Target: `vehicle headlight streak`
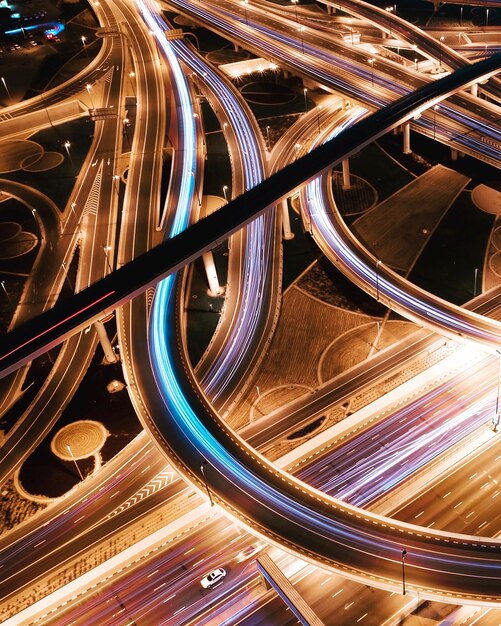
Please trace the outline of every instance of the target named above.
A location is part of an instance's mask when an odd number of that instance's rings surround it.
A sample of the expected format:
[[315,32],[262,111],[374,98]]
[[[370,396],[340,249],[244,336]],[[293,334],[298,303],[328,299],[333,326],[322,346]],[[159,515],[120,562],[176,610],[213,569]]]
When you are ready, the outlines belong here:
[[[273,246],[274,216],[271,211],[247,225],[241,299],[236,322],[233,326],[231,336],[205,376],[203,382],[204,391],[214,400],[223,392],[232,381],[254,338],[262,314],[263,294],[267,287],[267,268],[271,268]],[[164,42],[163,33],[165,25],[161,17],[150,14],[147,22],[150,27],[154,24],[157,28],[159,41],[163,41],[163,49],[170,52],[169,60],[176,58],[175,66],[179,68],[178,56],[200,76],[223,105],[227,115],[231,120],[233,130],[239,144],[244,168],[245,189],[250,189],[263,179],[263,168],[260,149],[256,141],[253,129],[231,89],[196,55],[181,41]],[[190,111],[183,119],[193,130],[194,138],[194,128],[191,110],[191,104],[184,76],[181,71],[175,74],[179,92],[186,95],[186,100],[183,99],[183,112]],[[180,197],[176,214],[176,225],[171,232],[172,236],[185,227],[189,218],[189,199]],[[167,296],[167,290],[157,289],[153,310],[162,309],[165,305],[164,300]],[[190,184],[187,193],[193,194],[194,177],[188,174],[185,178]],[[185,138],[185,146],[195,142],[190,131]],[[189,164],[189,156],[184,171],[192,173],[195,166]]]
[[[252,467],[252,454],[237,437],[226,430],[221,422],[213,421],[195,382],[184,375],[177,362],[178,340],[174,330],[165,321],[170,319],[175,302],[172,276],[159,284],[157,297],[165,302],[163,307],[153,306],[150,321],[150,353],[157,383],[161,389],[168,414],[166,418],[170,435],[180,446],[183,439],[187,443],[185,453],[192,457],[178,460],[199,478],[198,464],[205,458],[221,478],[229,482],[241,496],[256,504],[260,511],[270,511],[270,521],[265,513],[254,512],[254,521],[286,545],[288,540],[281,531],[284,523],[288,523],[288,532],[297,537],[295,545],[301,546],[308,534],[310,555],[317,554],[331,563],[338,560],[338,551],[349,549],[351,559],[347,572],[355,573],[367,569],[365,564],[368,554],[377,559],[383,573],[372,580],[388,587],[389,583],[399,584],[401,542],[403,538],[387,536],[391,526],[383,519],[374,522],[378,527],[355,522],[361,513],[357,510],[325,497],[324,506],[318,504],[322,496],[273,467],[263,458],[256,454],[260,466]],[[419,561],[409,566],[409,576],[422,570],[427,580],[432,572],[438,572],[433,580],[442,581],[444,572],[451,572],[453,589],[458,585],[471,597],[470,589],[475,578],[498,591],[490,591],[485,600],[492,603],[499,595],[499,563],[492,554],[498,545],[492,546],[488,555],[471,555],[468,551],[457,554],[443,543],[419,545],[419,540],[412,550],[413,556]],[[434,596],[433,588],[426,583],[422,593]],[[472,540],[458,536],[461,543],[470,545]],[[409,527],[409,534],[419,532],[419,527]],[[467,571],[467,589],[462,582]],[[191,163],[186,178],[191,179]],[[481,601],[486,594],[471,599]],[[437,531],[430,531],[431,536],[437,535]],[[194,408],[203,412],[198,416]],[[443,582],[436,582],[440,590]],[[174,456],[177,451],[171,447]]]
[[[366,85],[359,85],[353,81],[349,82],[343,79],[343,74],[347,72],[365,80],[367,84],[371,83],[371,73],[365,64],[353,63],[328,53],[324,50],[304,42],[305,54],[300,53],[300,45],[298,39],[283,32],[274,30],[260,23],[253,23],[252,28],[246,27],[245,38],[255,46],[266,52],[273,58],[284,59],[295,66],[301,68],[320,82],[345,90],[364,101],[371,95],[371,103],[379,109],[394,100],[383,93],[384,88],[399,97],[408,94],[412,89],[380,74],[376,78],[381,89],[379,93],[367,89]],[[217,12],[211,6],[195,6],[183,0],[173,0],[174,4],[183,7],[188,11],[196,11],[197,15],[219,27],[224,31],[241,37],[244,25],[239,22],[240,16],[233,12],[218,8]],[[439,137],[445,137],[499,163],[498,149],[471,135],[475,129],[471,128],[462,133],[457,130],[444,125],[440,129]],[[446,116],[462,124],[467,123],[470,127],[473,119],[444,102],[440,106],[442,116]],[[481,133],[499,142],[499,131],[485,123]],[[414,120],[413,124],[430,129],[430,121],[423,116],[420,120]],[[318,61],[329,65],[329,71],[325,71],[319,66]],[[253,12],[259,13],[259,7],[253,7]],[[335,67],[337,71],[331,71],[330,67]]]
[[[269,214],[259,218],[249,225],[247,238],[250,244],[246,247],[244,291],[233,340],[228,342],[226,351],[211,370],[207,379],[208,393],[220,393],[245,354],[246,347],[252,339],[260,317],[259,310],[254,304],[262,301],[262,293],[265,286],[265,267],[271,262],[270,245],[273,217]],[[167,42],[163,34],[165,27],[162,19],[155,14],[156,7],[145,2],[138,0],[138,5],[148,26],[157,39],[171,66],[182,104],[181,110],[183,126],[185,151],[184,158],[184,173],[175,217],[170,235],[174,236],[188,225],[191,202],[194,191],[194,178],[192,174],[196,166],[195,141],[195,128],[190,97],[185,78],[177,57],[178,53],[193,70],[203,75],[208,68],[180,42]],[[214,92],[223,97],[241,146],[246,146],[242,153],[245,167],[246,181],[246,188],[252,187],[262,179],[263,174],[260,154],[254,135],[233,94],[214,74],[208,71],[204,78]],[[163,315],[167,309],[167,302],[174,287],[175,278],[171,276],[160,283],[157,290],[152,311],[152,318]],[[263,258],[264,251],[268,255]]]

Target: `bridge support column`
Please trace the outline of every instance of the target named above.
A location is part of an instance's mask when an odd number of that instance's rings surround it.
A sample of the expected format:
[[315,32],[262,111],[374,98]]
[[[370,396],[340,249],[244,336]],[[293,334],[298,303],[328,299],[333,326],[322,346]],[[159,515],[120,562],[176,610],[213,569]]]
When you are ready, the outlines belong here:
[[349,159],[347,158],[342,161],[342,172],[343,176],[342,189],[345,191],[350,189],[351,188],[350,179],[350,174]]
[[234,43],[234,49],[235,51],[239,51],[239,47],[238,43]]
[[451,160],[456,161],[458,158],[458,150],[454,149],[451,148]]
[[478,83],[474,83],[473,85],[472,83],[470,90],[472,95],[476,97],[478,97]]
[[102,321],[98,320],[93,324],[95,329],[104,352],[106,362],[111,364],[117,362],[118,358],[114,352],[110,341],[107,334],[106,330]]
[[405,154],[409,154],[412,152],[410,144],[410,126],[409,122],[405,122],[403,126],[403,153]]
[[284,240],[290,240],[294,238],[294,235],[291,230],[290,222],[290,218],[287,199],[285,199],[280,202],[280,206],[282,214],[282,220],[283,236]]
[[220,285],[215,267],[213,255],[211,251],[210,251],[203,254],[202,257],[209,285],[209,289],[208,292],[209,296],[214,297],[220,296],[225,291]]

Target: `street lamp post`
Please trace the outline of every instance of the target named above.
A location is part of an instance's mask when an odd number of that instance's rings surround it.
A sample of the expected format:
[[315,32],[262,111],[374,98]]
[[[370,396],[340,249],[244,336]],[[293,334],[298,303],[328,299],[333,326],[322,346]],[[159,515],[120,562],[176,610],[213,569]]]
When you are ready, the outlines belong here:
[[270,136],[269,131],[270,127],[268,124],[266,127],[267,146],[267,147],[270,152],[271,147],[270,140]]
[[405,557],[407,553],[406,549],[402,550],[402,587],[403,595],[406,595],[405,578]]
[[86,37],[84,36],[82,36],[81,39],[84,50],[88,59],[89,56],[88,51],[86,44]]
[[112,249],[111,246],[107,245],[103,245],[102,247],[103,249],[107,264],[109,272],[111,273],[113,271],[109,258],[108,254],[111,250]]
[[439,70],[441,73],[442,69],[442,44],[445,38],[443,37],[445,36],[441,36],[439,39]]
[[461,6],[460,9],[460,26],[462,29],[463,21],[463,6]]
[[435,140],[436,136],[436,112],[439,108],[439,105],[434,105],[433,110],[433,137]]
[[304,39],[303,35],[305,28],[304,26],[300,26],[298,29],[298,31],[300,34],[301,42],[301,46],[302,54],[304,54]]
[[12,306],[12,301],[8,292],[5,286],[5,281],[1,281],[0,284],[8,300],[10,305]]
[[418,58],[414,58],[415,68],[417,72],[418,70]]
[[210,502],[211,506],[214,506],[214,502],[213,502],[210,490],[206,479],[204,466],[208,465],[208,461],[203,461],[203,462],[200,467],[205,486]]
[[130,121],[128,117],[122,119],[123,126],[123,129],[125,133],[127,140],[129,148],[130,151],[131,149],[131,143],[129,135],[128,129],[130,125]]
[[477,268],[475,268],[474,273],[474,285],[473,294],[475,298],[477,294],[477,284],[479,269]]
[[305,108],[305,112],[309,111],[308,110],[307,99],[307,88],[304,88],[303,90],[304,100]]
[[291,4],[292,3],[294,7],[295,19],[296,23],[298,22],[297,7],[298,0],[291,0]]
[[488,26],[489,12],[489,8],[487,8],[486,11],[486,27]]
[[317,105],[316,110],[317,108],[317,124],[318,134],[319,136],[321,132],[320,115],[320,110],[322,109],[322,105]]
[[73,163],[70,151],[71,144],[69,140],[66,140],[63,145],[66,150],[72,169],[73,169]]
[[92,97],[91,93],[92,89],[92,85],[88,83],[87,85],[86,83],[86,89],[89,95],[91,103],[92,109],[94,109],[95,108]]
[[225,184],[222,188],[225,201],[227,202],[228,201],[227,194],[228,186],[226,185]]
[[7,85],[5,78],[2,75],[1,79],[2,83],[9,98],[9,100],[12,100],[12,97]]
[[73,289],[69,276],[68,276],[66,263],[63,260],[61,264],[65,274],[65,278],[71,291],[73,291]]
[[136,94],[135,87],[133,79],[134,79],[136,75],[134,71],[130,71],[129,74],[130,82],[132,89],[134,97],[135,98],[136,98]]
[[120,194],[119,188],[119,184],[120,176],[117,174],[116,174],[112,176],[113,186],[117,196],[117,200],[119,198]]
[[74,456],[72,452],[71,448],[69,444],[67,444],[66,447],[67,448],[80,477],[81,480],[84,480],[84,476],[82,474]]

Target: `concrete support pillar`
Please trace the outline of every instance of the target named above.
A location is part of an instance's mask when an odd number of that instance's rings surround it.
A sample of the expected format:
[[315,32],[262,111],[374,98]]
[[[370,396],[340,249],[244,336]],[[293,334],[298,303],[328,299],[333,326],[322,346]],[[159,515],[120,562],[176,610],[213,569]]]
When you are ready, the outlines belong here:
[[294,235],[291,230],[289,212],[287,199],[285,199],[280,202],[280,206],[282,213],[282,218],[283,236],[284,240],[290,240],[294,238]]
[[458,156],[462,158],[465,157],[465,153],[462,151],[458,151]]
[[213,253],[210,251],[203,254],[202,257],[206,273],[209,286],[208,294],[212,297],[216,297],[221,295],[224,291],[220,286],[214,262]]
[[398,136],[400,132],[400,129],[398,125],[393,128],[393,135]]
[[111,364],[117,362],[117,357],[114,352],[110,341],[103,323],[99,319],[93,324],[95,329],[104,352],[106,362]]
[[342,189],[345,191],[350,189],[351,187],[350,180],[350,176],[349,159],[347,158],[342,161],[342,172],[343,176]]
[[409,154],[412,152],[410,144],[410,126],[409,122],[405,122],[403,126],[403,153],[405,154]]
[[471,85],[471,89],[470,90],[472,95],[476,97],[478,97],[478,83],[475,83]]
[[235,51],[239,51],[239,47],[238,43],[234,43],[234,49]]
[[454,161],[456,161],[458,157],[458,151],[455,149],[451,149],[451,159]]

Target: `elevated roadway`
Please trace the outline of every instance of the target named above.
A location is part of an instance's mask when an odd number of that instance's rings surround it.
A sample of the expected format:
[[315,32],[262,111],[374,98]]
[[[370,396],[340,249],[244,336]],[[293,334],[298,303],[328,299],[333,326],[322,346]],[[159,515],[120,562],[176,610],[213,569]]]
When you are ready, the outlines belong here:
[[[423,108],[427,108],[456,90],[497,73],[501,66],[501,54],[467,67],[425,86],[363,120],[337,137],[297,160],[193,226],[131,261],[124,266],[74,296],[70,301],[59,304],[49,311],[7,334],[2,343],[0,354],[0,377],[4,376],[24,363],[28,362],[80,328],[85,328],[92,320],[111,312],[120,304],[143,292],[162,278],[176,271],[225,239],[297,188],[333,166],[395,127],[412,118]],[[434,318],[424,315],[421,319],[434,329],[479,342],[495,350],[499,343],[499,324],[463,311],[443,302],[444,311]],[[454,312],[454,318],[466,316],[465,323],[443,317],[445,311]]]

